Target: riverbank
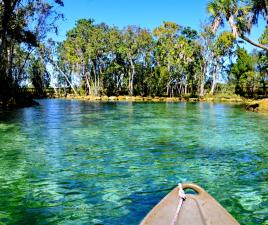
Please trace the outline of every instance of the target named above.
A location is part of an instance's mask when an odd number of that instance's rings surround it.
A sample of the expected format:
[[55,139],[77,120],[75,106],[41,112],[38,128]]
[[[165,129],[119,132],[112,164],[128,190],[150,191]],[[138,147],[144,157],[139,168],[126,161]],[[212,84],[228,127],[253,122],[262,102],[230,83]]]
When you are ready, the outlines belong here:
[[258,100],[251,100],[247,101],[245,105],[246,105],[246,108],[248,111],[259,112],[267,113],[268,111],[268,98],[264,99]]
[[94,101],[111,102],[123,101],[136,102],[221,102],[240,103],[244,103],[245,101],[244,99],[239,96],[210,96],[206,96],[202,98],[198,97],[198,98],[189,97],[185,96],[181,97],[153,97],[133,96],[85,96],[81,96],[71,95],[71,94],[64,97],[58,97],[60,98],[71,99],[82,100],[91,101],[96,102]]

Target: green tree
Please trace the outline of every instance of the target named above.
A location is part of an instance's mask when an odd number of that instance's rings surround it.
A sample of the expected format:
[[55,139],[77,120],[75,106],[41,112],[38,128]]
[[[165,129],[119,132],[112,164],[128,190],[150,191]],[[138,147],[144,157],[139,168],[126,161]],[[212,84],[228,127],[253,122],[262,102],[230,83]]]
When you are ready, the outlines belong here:
[[267,96],[267,90],[266,83],[268,79],[268,57],[267,52],[263,51],[257,51],[255,52],[254,53],[256,59],[257,57],[256,62],[256,71],[259,75],[259,81],[262,86],[262,95]]
[[136,26],[129,26],[122,31],[122,35],[121,44],[119,48],[119,52],[126,58],[129,64],[129,80],[128,85],[129,95],[133,96],[134,92],[134,83],[136,76],[136,72],[137,74],[135,63],[136,63],[140,60],[144,60],[147,50],[151,48],[150,47],[152,43],[152,37],[149,31]]
[[190,82],[191,84],[190,88],[193,93],[195,89],[194,87],[196,78],[195,73],[197,73],[197,67],[199,66],[200,56],[200,46],[196,40],[198,37],[197,32],[188,27],[184,28],[175,23],[171,22],[165,22],[153,31],[156,38],[155,56],[156,64],[156,70],[158,71],[160,79],[160,89],[166,88],[166,96],[172,96],[182,94],[188,94],[189,84]]
[[[174,80],[174,74],[177,70],[177,66],[178,52],[175,51],[179,48],[178,38],[180,33],[180,29],[181,29],[179,25],[173,22],[165,22],[160,26],[153,30],[153,35],[157,38],[156,43],[155,56],[157,65],[160,77],[160,81],[162,85],[160,86],[161,90],[163,85],[166,90],[166,95],[170,95],[172,91],[171,86],[176,83],[176,77]],[[181,39],[181,44],[183,44],[182,41]]]
[[219,76],[219,74],[223,74],[223,71],[225,63],[230,58],[233,53],[234,44],[235,38],[233,34],[228,32],[224,31],[217,38],[213,44],[213,53],[211,69],[212,77],[212,81],[210,93],[214,94]]
[[237,62],[232,65],[231,66],[230,72],[233,77],[235,81],[236,89],[235,87],[236,94],[245,95],[245,89],[247,88],[252,77],[254,77],[254,64],[252,58],[247,52],[246,50],[240,47],[237,50]]
[[106,61],[107,65],[107,69],[104,71],[104,87],[103,87],[105,92],[108,96],[117,95],[123,95],[128,93],[128,74],[129,68],[128,64],[129,64],[127,59],[125,56],[124,51],[122,51],[122,35],[121,31],[117,28],[112,26],[109,30],[108,35],[108,41],[107,45],[109,49],[108,51],[109,57],[108,56]]
[[[20,71],[19,74],[22,74],[33,51],[38,47],[40,42],[46,38],[46,33],[52,31],[56,32],[55,21],[61,17],[54,9],[54,4],[45,0],[31,1],[9,0],[4,0],[0,2],[0,61],[1,61],[0,68],[0,101],[5,105],[9,98],[13,97],[16,98],[17,91],[20,87],[17,77],[18,73],[14,73],[14,71]],[[64,6],[62,0],[55,0],[56,5]],[[18,65],[14,63],[18,61],[23,61],[25,62]],[[17,59],[20,57],[26,57],[23,59]],[[19,54],[23,52],[26,54]],[[20,69],[16,67],[21,66]]]
[[202,25],[202,30],[199,37],[198,41],[200,48],[200,56],[199,65],[198,65],[200,69],[198,79],[199,92],[199,96],[203,97],[205,94],[205,84],[208,79],[208,77],[210,66],[214,56],[213,49],[213,45],[215,36],[210,26],[208,25]]

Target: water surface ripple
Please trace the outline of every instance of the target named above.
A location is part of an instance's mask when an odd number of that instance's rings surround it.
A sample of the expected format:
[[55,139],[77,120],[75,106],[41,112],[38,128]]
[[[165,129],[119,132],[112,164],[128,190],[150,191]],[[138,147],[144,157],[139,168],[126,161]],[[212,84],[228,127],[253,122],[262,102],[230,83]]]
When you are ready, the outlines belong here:
[[245,112],[240,106],[224,104],[190,103],[95,103],[66,100],[42,100],[40,106],[16,110],[11,112],[0,112],[0,224],[106,224],[113,225],[126,224],[130,225],[138,224],[148,211],[178,182],[192,181],[201,185],[232,213],[239,222],[246,225],[261,224],[268,224],[268,116]]

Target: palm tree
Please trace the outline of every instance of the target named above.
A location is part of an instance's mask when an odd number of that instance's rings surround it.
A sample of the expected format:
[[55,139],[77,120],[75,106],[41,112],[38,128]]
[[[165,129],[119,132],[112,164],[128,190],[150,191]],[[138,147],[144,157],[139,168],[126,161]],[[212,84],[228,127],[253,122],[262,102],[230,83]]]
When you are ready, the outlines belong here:
[[210,15],[211,15],[212,23],[212,29],[214,34],[216,33],[219,28],[219,27],[224,25],[225,20],[228,22],[232,30],[234,36],[236,37],[238,36],[238,32],[237,27],[235,23],[235,17],[238,13],[238,9],[237,2],[236,0],[213,0],[215,1],[210,1],[207,6],[207,10]]
[[236,38],[240,38],[246,41],[252,45],[263,49],[268,51],[268,46],[255,42],[246,36],[244,34],[250,34],[253,25],[257,24],[258,16],[263,15],[268,23],[268,5],[267,0],[248,0],[245,4],[245,1],[239,0],[211,0],[207,6],[207,10],[211,17],[212,23],[212,29],[215,35],[220,26],[223,26],[225,21],[227,21],[232,30],[233,34]]

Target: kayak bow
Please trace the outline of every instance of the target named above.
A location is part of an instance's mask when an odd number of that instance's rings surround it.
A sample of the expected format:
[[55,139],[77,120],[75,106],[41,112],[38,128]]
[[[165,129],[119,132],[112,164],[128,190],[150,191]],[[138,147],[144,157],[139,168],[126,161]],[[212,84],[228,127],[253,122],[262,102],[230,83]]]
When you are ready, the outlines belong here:
[[[181,191],[179,186],[174,189],[157,204],[147,215],[139,225],[240,225],[218,202],[202,188],[196,184],[190,183],[185,183],[181,185]],[[197,194],[187,194],[184,196],[182,191],[187,189],[191,189]],[[184,200],[183,197],[187,197]]]

